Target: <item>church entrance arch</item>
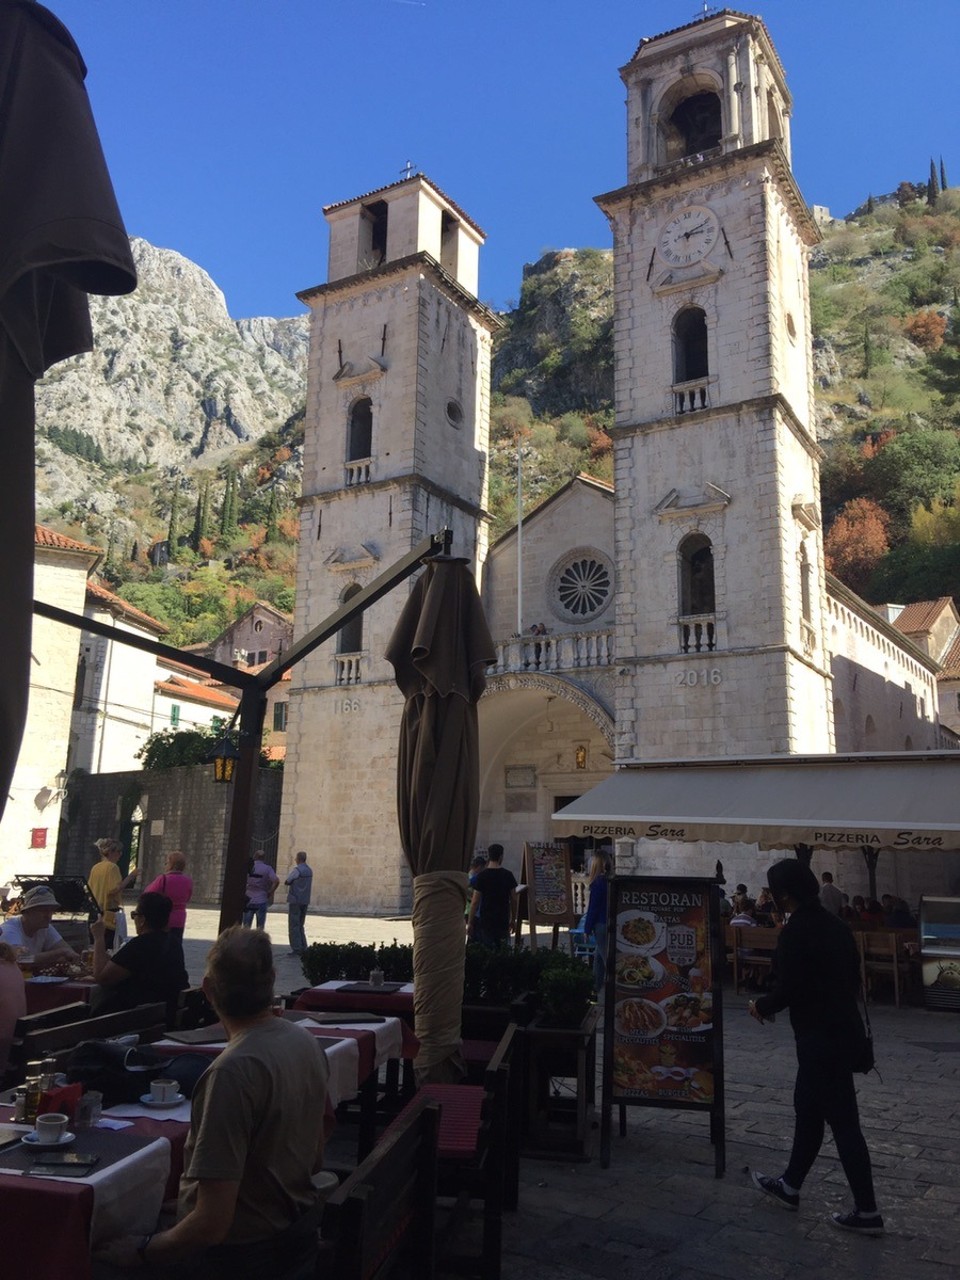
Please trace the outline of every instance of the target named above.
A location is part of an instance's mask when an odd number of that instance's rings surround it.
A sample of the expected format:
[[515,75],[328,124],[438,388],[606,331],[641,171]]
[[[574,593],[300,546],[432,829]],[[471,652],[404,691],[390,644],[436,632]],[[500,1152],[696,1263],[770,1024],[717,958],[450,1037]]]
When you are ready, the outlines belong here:
[[504,844],[506,865],[519,877],[523,843],[565,838],[568,833],[551,823],[557,797],[580,796],[612,772],[614,731],[612,716],[595,696],[566,679],[550,675],[517,673],[490,677],[478,708],[480,744],[480,809],[477,837],[479,849],[494,841]]

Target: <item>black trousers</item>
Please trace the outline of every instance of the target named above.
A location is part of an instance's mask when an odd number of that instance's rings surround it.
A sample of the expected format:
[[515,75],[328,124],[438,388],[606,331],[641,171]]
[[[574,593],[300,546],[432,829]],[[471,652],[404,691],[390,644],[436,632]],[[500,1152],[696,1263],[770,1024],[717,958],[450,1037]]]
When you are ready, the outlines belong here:
[[795,1121],[794,1141],[789,1163],[782,1177],[790,1186],[800,1189],[822,1146],[826,1124],[830,1126],[844,1172],[852,1191],[856,1208],[863,1212],[874,1212],[876,1208],[870,1157],[860,1126],[853,1074],[835,1042],[797,1039],[798,1069],[794,1093]]

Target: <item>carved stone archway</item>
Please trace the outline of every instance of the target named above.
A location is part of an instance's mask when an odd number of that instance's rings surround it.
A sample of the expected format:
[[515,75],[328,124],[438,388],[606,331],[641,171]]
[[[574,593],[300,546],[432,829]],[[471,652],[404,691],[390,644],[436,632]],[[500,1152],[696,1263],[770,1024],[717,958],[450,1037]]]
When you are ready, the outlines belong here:
[[503,693],[541,691],[550,696],[562,698],[573,705],[599,729],[612,753],[615,743],[615,726],[613,717],[607,709],[585,691],[563,678],[543,673],[509,673],[488,678],[481,705],[487,698]]

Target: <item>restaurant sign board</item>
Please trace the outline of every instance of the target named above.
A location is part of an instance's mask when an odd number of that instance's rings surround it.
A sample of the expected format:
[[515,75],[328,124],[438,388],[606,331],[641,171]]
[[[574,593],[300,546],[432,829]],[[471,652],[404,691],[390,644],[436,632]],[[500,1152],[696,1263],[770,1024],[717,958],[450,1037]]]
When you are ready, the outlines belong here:
[[527,842],[524,846],[524,878],[527,888],[527,905],[531,926],[542,925],[573,927],[577,923],[573,900],[569,846],[565,843],[537,843]]
[[609,892],[601,1144],[601,1164],[609,1166],[612,1107],[621,1107],[621,1132],[625,1126],[624,1107],[640,1105],[708,1112],[718,1177],[723,1173],[725,1161],[721,983],[723,956],[718,884],[713,880],[682,877],[616,877],[610,881]]

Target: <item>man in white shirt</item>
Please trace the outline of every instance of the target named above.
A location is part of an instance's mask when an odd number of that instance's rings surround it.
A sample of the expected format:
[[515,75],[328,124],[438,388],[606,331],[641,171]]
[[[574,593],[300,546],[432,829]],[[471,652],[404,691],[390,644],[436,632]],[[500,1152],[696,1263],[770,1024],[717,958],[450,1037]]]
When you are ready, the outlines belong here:
[[820,878],[822,882],[819,892],[819,898],[822,905],[835,916],[840,916],[843,905],[843,893],[834,885],[832,873],[825,871]]
[[36,886],[23,895],[20,914],[6,919],[0,929],[0,940],[6,942],[26,958],[31,958],[35,967],[41,968],[63,961],[77,960],[77,954],[64,940],[51,923],[54,911],[61,908],[52,891],[44,886]]

